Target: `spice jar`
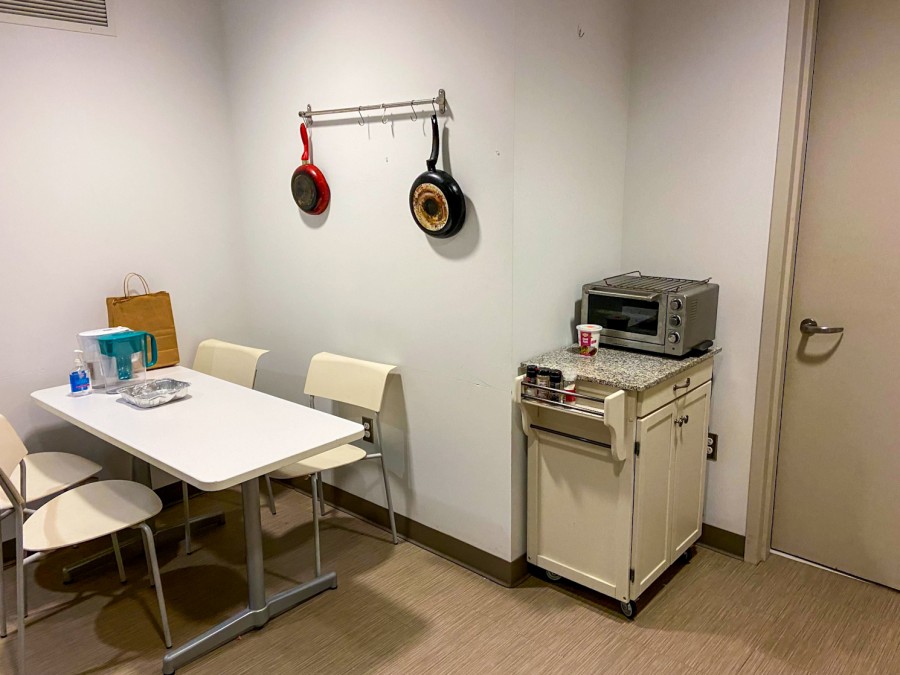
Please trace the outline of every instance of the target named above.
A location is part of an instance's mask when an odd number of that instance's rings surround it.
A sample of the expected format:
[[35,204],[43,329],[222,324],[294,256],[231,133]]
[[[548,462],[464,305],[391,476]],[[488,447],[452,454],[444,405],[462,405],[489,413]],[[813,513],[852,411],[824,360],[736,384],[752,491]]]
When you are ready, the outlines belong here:
[[[560,390],[562,389],[562,372],[556,369],[550,370],[549,378],[550,388]],[[562,394],[560,393],[549,392],[548,395],[550,400],[554,402],[562,402]]]
[[[537,385],[545,388],[549,387],[550,381],[550,370],[546,368],[539,368],[537,376]],[[537,398],[548,399],[549,397],[549,392],[539,389],[537,389]]]
[[523,380],[526,384],[525,391],[526,395],[535,396],[536,390],[532,387],[526,386],[529,384],[536,384],[537,382],[538,367],[535,365],[527,365],[525,378]]

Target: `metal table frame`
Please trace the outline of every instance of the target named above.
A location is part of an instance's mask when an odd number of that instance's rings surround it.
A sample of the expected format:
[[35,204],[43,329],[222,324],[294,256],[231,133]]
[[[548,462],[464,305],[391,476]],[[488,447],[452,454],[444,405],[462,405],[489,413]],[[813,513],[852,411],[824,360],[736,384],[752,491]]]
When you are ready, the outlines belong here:
[[327,590],[337,588],[336,573],[330,572],[268,598],[265,593],[259,490],[258,477],[241,483],[246,552],[246,561],[248,592],[248,604],[247,608],[182,645],[171,650],[164,656],[162,673],[171,675],[179,668],[227,643],[237,637],[251,630],[260,628],[273,618],[317,595]]

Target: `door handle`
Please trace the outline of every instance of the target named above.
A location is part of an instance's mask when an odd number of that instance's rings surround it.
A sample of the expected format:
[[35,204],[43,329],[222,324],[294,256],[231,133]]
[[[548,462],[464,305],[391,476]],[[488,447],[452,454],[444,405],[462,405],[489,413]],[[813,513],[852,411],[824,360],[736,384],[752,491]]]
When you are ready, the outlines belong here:
[[801,320],[800,327],[801,333],[806,335],[825,334],[834,334],[843,332],[845,328],[838,326],[819,326],[815,320],[808,318]]

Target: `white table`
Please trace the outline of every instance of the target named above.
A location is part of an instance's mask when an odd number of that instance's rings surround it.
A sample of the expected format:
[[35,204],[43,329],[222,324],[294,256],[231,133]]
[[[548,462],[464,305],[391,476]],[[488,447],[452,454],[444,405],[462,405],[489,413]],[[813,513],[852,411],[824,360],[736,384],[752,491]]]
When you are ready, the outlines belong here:
[[336,585],[336,575],[332,571],[267,599],[265,595],[258,478],[273,470],[363,437],[362,425],[212,377],[183,367],[174,367],[151,372],[150,377],[169,377],[192,383],[189,397],[157,408],[139,409],[128,405],[117,396],[102,393],[72,398],[66,385],[33,392],[32,397],[39,406],[122,449],[136,457],[203,490],[215,491],[241,484],[247,558],[248,608],[169,653],[163,658],[163,673],[168,674],[249,630],[262,627],[271,618]]

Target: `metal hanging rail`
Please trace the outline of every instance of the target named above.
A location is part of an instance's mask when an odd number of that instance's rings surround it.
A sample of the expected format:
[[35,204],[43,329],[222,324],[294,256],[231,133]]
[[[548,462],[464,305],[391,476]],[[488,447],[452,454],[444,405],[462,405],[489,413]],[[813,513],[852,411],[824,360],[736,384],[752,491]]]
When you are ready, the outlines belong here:
[[352,113],[359,113],[361,117],[363,111],[380,110],[385,111],[390,108],[411,107],[415,116],[415,111],[414,106],[429,104],[436,107],[436,111],[442,114],[446,112],[446,99],[444,89],[439,89],[436,97],[423,99],[361,106],[318,110],[313,110],[309,104],[305,111],[301,111],[297,114],[306,120],[308,124],[312,124],[312,116]]

